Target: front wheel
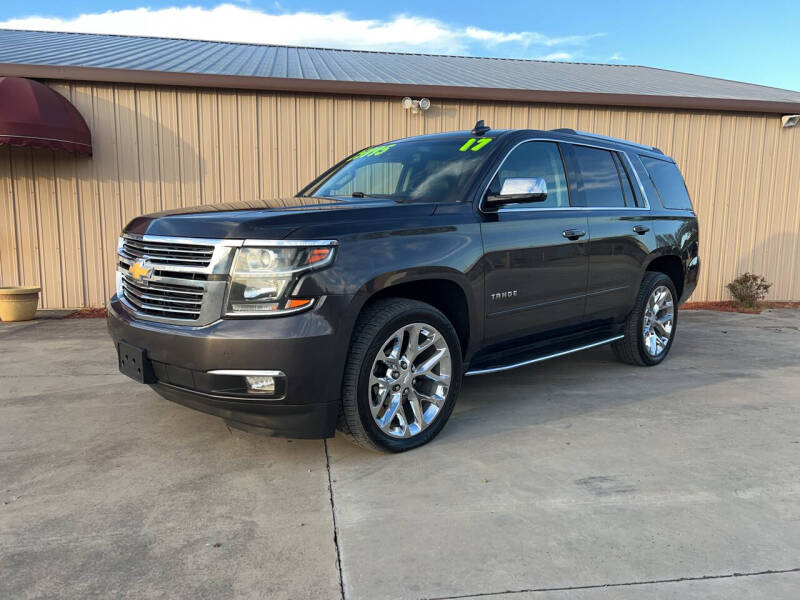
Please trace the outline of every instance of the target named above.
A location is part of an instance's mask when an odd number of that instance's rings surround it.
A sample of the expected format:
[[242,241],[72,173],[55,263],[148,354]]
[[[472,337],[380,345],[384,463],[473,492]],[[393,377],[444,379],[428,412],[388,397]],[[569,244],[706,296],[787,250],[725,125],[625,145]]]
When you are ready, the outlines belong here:
[[434,307],[418,301],[403,299],[379,300],[366,308],[355,328],[345,369],[342,398],[343,425],[358,445],[378,451],[398,452],[417,447],[433,439],[444,426],[452,411],[460,388],[462,369],[461,349],[455,329],[446,317]]
[[643,279],[635,305],[624,325],[624,338],[613,343],[612,347],[618,359],[624,362],[640,366],[653,366],[662,362],[671,349],[677,326],[677,295],[673,282],[667,275],[657,272],[648,272]]

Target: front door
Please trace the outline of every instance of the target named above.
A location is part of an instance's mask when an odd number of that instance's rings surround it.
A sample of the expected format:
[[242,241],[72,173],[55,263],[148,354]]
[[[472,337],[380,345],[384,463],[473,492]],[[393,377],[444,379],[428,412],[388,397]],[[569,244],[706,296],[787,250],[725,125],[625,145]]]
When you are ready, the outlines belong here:
[[516,146],[502,164],[489,186],[489,193],[498,193],[505,179],[511,177],[541,177],[547,182],[547,198],[541,202],[507,205],[492,212],[483,213],[482,231],[485,259],[486,346],[580,325],[583,319],[588,269],[588,223],[585,211],[571,210],[566,175],[558,143],[543,141],[528,141]]

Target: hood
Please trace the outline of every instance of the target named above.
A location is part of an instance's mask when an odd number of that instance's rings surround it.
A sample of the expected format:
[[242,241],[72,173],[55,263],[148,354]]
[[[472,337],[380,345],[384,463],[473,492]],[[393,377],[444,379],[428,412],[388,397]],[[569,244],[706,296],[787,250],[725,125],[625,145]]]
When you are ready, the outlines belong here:
[[288,198],[207,205],[169,210],[138,217],[132,220],[125,229],[126,233],[204,238],[284,239],[293,232],[305,227],[313,226],[315,233],[330,231],[327,235],[334,235],[352,230],[354,224],[372,220],[379,221],[432,214],[436,206],[432,203],[400,203],[389,199],[371,198],[292,197]]

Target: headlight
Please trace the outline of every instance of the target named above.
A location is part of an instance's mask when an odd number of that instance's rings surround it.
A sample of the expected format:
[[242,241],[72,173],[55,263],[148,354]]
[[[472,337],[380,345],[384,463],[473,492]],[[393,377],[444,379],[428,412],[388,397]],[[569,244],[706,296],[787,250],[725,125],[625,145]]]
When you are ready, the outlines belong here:
[[327,266],[333,259],[335,243],[329,242],[295,244],[269,247],[259,247],[245,246],[238,250],[231,270],[231,278],[226,311],[226,316],[245,316],[278,314],[310,307],[313,302],[310,298],[291,298],[290,293],[302,272]]

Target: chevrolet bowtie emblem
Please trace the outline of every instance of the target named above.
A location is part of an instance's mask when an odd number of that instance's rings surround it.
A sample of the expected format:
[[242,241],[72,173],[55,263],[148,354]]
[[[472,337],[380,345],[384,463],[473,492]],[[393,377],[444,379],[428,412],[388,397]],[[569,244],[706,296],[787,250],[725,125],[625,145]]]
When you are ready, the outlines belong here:
[[144,261],[134,261],[130,266],[128,270],[131,276],[136,280],[148,279],[152,271],[152,267]]

